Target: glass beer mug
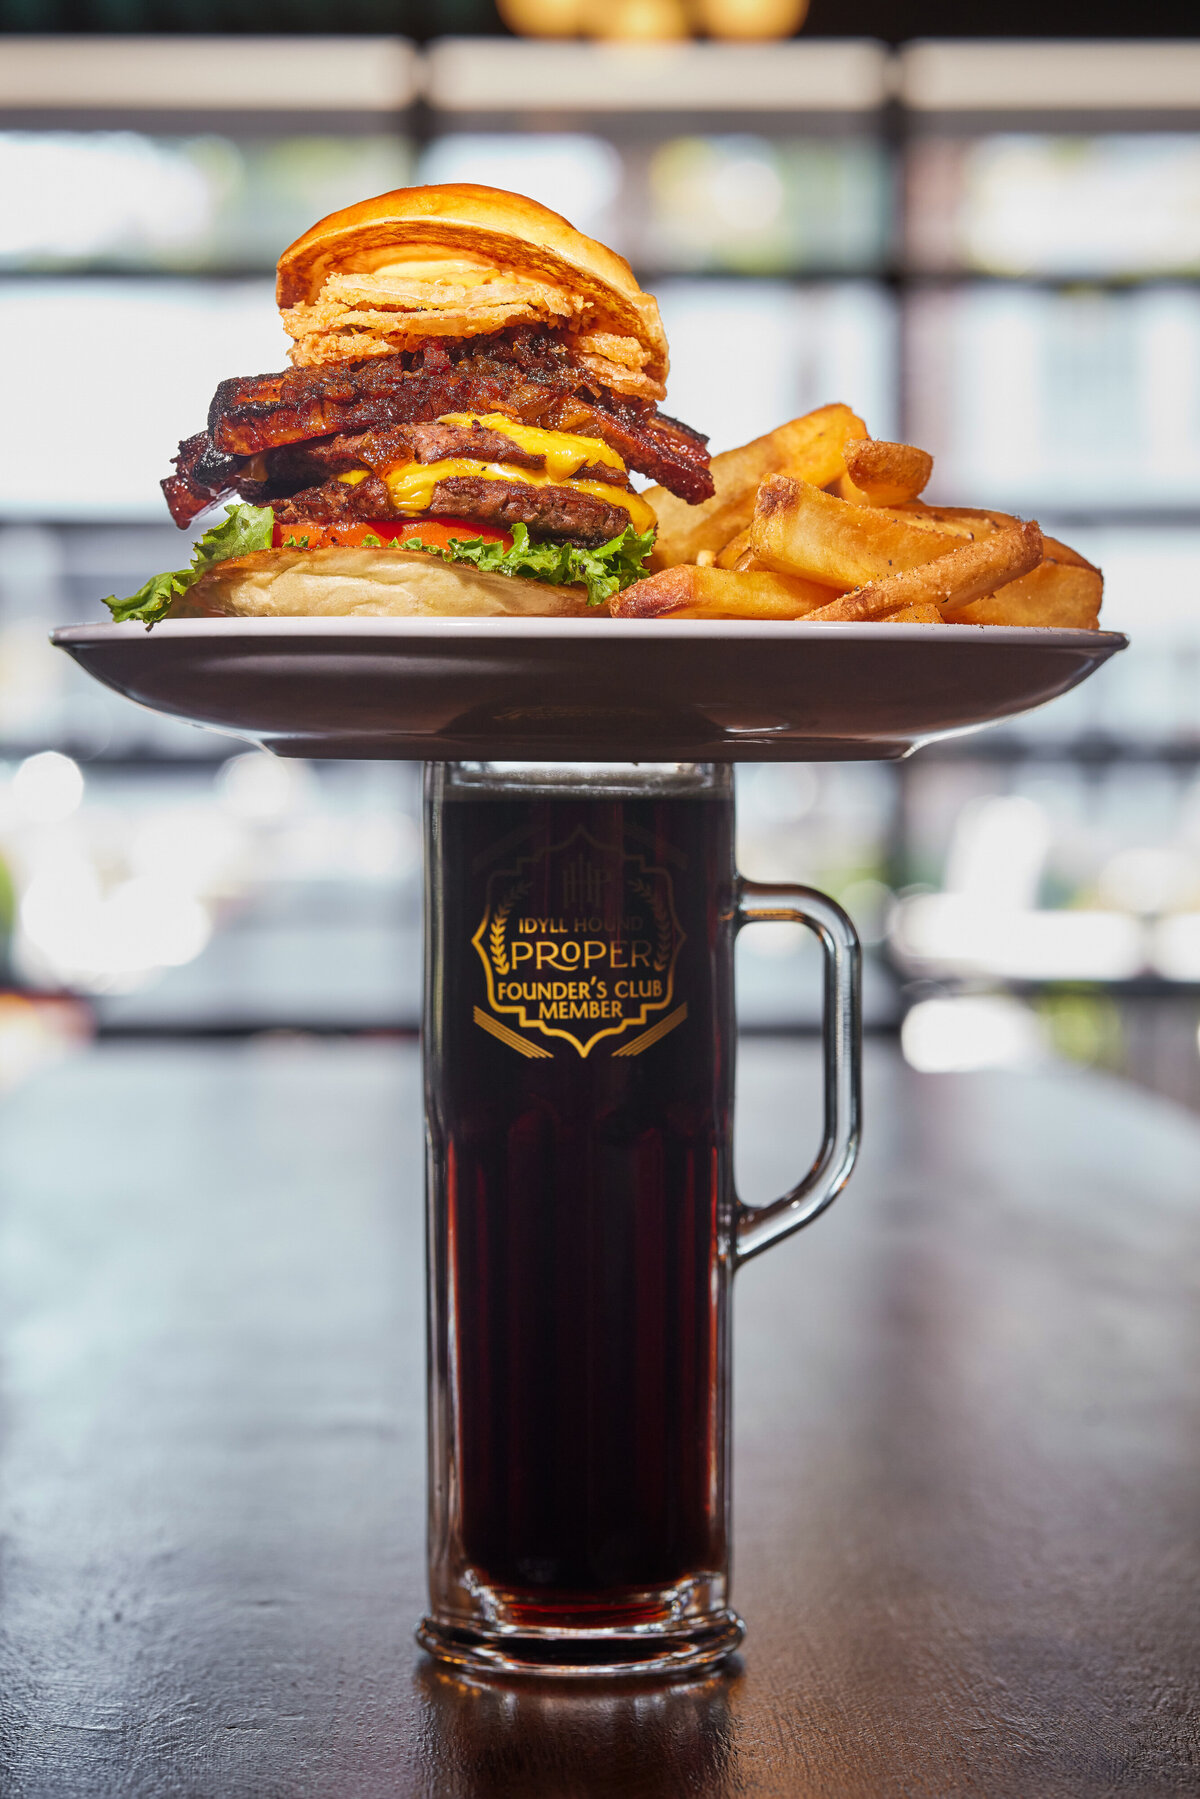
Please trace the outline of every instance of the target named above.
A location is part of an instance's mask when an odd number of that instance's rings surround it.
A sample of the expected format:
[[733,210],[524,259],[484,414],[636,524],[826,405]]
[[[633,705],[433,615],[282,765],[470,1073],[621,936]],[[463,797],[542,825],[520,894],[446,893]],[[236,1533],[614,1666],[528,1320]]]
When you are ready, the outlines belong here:
[[[852,925],[834,901],[810,890],[745,883],[734,870],[732,772],[723,766],[448,764],[427,770],[426,1054],[429,1372],[429,1611],[417,1634],[430,1653],[467,1669],[569,1675],[685,1671],[718,1662],[744,1633],[730,1602],[730,1292],[737,1265],[818,1215],[847,1181],[859,1140],[859,948]],[[818,935],[825,954],[825,1137],[810,1171],[793,1191],[763,1208],[747,1208],[733,1192],[731,1128],[734,1062],[733,943],[740,927],[760,919],[801,921]]]

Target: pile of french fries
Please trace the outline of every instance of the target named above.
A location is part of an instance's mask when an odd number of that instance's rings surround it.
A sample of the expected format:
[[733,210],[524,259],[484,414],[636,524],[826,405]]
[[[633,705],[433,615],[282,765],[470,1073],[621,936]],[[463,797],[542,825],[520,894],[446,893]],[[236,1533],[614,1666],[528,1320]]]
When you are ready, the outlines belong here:
[[820,408],[712,461],[716,495],[699,506],[690,506],[658,486],[645,493],[660,520],[650,575],[611,599],[614,616],[1005,625],[1097,629],[1103,587],[1102,573],[1069,547],[1042,534],[1038,525],[999,512],[928,506],[919,499],[932,474],[932,456],[915,446],[872,440],[863,422],[844,404]]

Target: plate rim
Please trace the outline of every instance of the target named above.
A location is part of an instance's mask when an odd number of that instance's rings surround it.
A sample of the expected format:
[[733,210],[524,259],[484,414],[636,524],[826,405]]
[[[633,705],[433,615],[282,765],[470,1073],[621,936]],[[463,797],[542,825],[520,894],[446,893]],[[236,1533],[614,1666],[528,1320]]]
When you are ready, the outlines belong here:
[[66,648],[143,641],[149,645],[226,636],[323,639],[384,637],[396,640],[506,638],[529,641],[564,639],[644,639],[649,634],[668,631],[685,642],[724,640],[749,643],[772,639],[788,642],[899,642],[910,636],[935,633],[939,642],[1011,644],[1113,653],[1128,648],[1129,636],[1118,630],[970,624],[887,624],[883,621],[809,623],[804,620],[683,620],[588,618],[415,616],[370,618],[226,618],[165,620],[149,631],[140,621],[81,623],[56,627],[49,635],[53,646]]

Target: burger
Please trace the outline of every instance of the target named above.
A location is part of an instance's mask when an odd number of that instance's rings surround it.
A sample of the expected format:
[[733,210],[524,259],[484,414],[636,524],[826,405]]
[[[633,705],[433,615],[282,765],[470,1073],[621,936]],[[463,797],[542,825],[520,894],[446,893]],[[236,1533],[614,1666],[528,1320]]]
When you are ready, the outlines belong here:
[[284,372],[223,380],[213,397],[205,430],[183,441],[162,489],[175,523],[185,529],[221,501],[226,515],[199,539],[189,568],[155,576],[131,598],[106,601],[117,620],[194,616],[584,615],[642,576],[656,529],[655,512],[630,482],[635,471],[692,504],[713,494],[705,437],[657,410],[669,364],[659,309],[623,259],[529,198],[477,185],[403,188],[331,214],[290,245],[278,262],[277,298],[293,365]]

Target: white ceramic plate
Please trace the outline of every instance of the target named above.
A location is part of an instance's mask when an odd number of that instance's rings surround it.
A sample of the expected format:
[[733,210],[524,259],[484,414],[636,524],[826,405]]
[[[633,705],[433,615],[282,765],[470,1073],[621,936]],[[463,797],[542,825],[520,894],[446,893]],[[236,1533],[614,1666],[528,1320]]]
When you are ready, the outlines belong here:
[[140,704],[293,756],[410,759],[688,760],[830,760],[899,758],[920,743],[1012,717],[1072,689],[1127,643],[1121,633],[969,626],[586,619],[180,620],[157,626],[102,624],[61,628],[52,639],[93,676]]

